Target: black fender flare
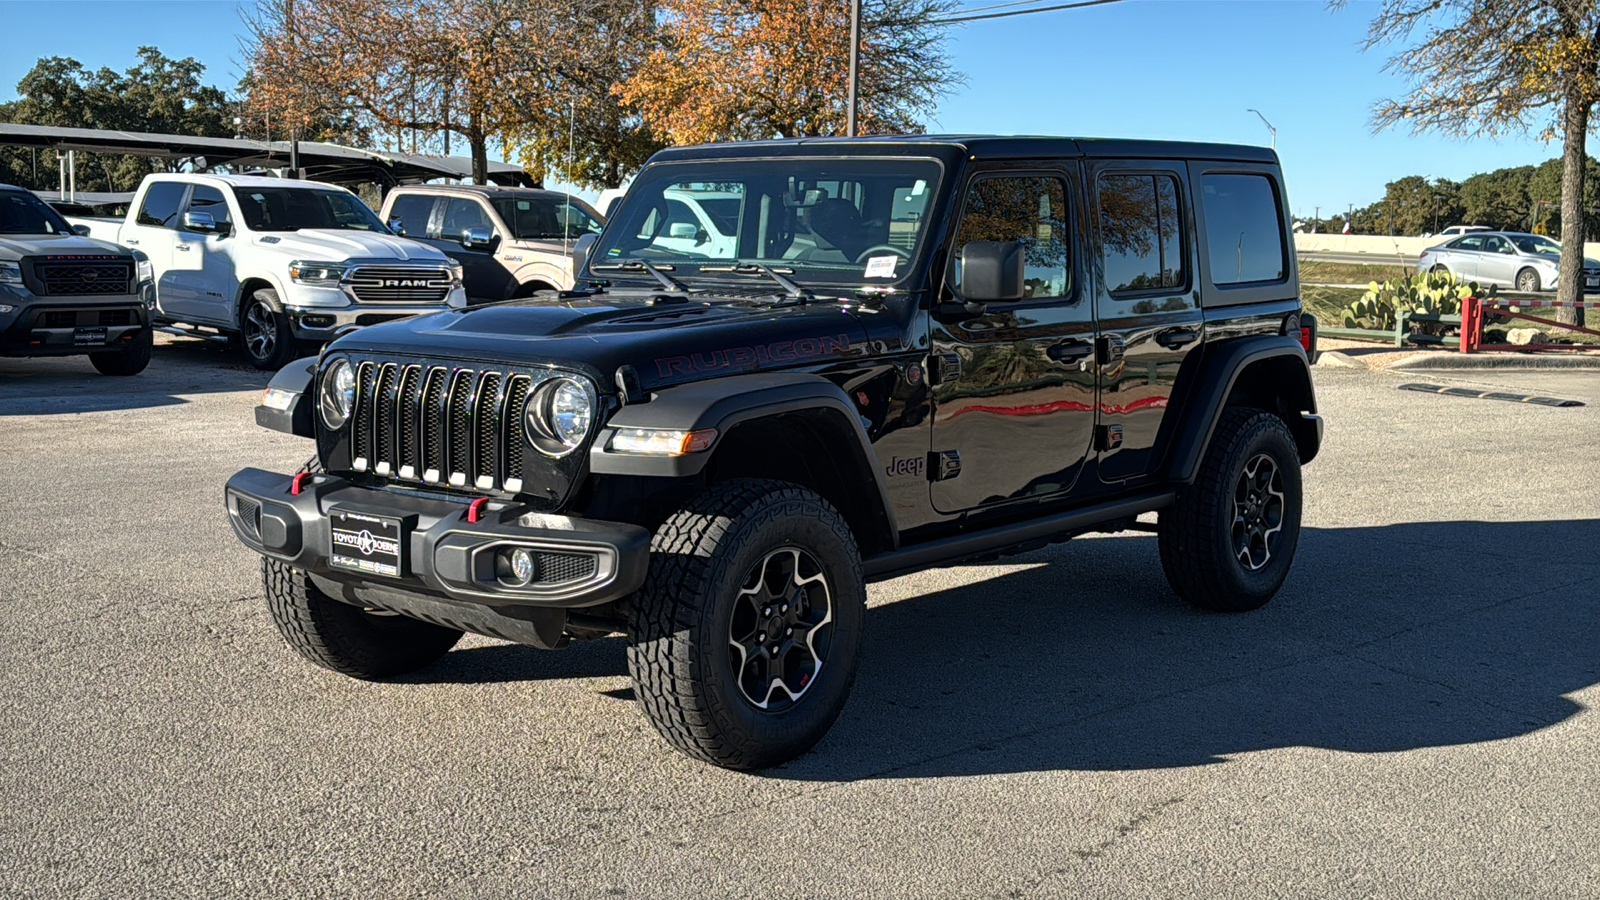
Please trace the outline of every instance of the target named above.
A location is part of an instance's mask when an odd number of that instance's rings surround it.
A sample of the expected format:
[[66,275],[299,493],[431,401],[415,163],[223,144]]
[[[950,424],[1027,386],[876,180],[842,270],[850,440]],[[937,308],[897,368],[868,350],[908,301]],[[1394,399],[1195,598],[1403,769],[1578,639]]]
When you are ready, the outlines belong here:
[[[648,402],[623,406],[596,435],[589,453],[589,470],[593,474],[662,477],[686,477],[700,474],[728,433],[742,423],[788,413],[823,411],[836,416],[852,434],[851,449],[873,479],[880,508],[892,535],[897,534],[885,477],[859,413],[838,385],[814,373],[781,372],[735,375],[667,388],[653,394]],[[717,429],[717,441],[704,451],[677,456],[657,456],[614,452],[608,446],[617,430],[625,428],[684,430]]]
[[1240,387],[1239,377],[1253,366],[1263,366],[1275,376],[1270,392],[1279,399],[1290,432],[1294,435],[1302,464],[1310,462],[1319,452],[1322,435],[1322,419],[1318,416],[1309,365],[1303,348],[1295,337],[1277,335],[1252,335],[1207,345],[1199,367],[1183,395],[1180,418],[1174,430],[1166,473],[1167,479],[1185,484],[1192,483],[1216,426],[1231,395]]
[[315,438],[315,430],[311,412],[315,402],[313,381],[318,361],[316,357],[307,357],[288,363],[273,376],[263,397],[263,402],[255,407],[255,422],[261,427],[301,437]]

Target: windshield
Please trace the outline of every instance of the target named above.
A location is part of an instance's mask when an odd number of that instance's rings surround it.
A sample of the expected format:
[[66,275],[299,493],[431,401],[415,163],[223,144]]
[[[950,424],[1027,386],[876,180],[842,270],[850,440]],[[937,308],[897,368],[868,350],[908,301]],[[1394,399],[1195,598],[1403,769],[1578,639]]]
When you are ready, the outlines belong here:
[[267,187],[263,188],[233,188],[244,222],[251,231],[293,231],[312,228],[323,229],[358,230],[389,233],[375,213],[358,198],[345,192],[310,188]]
[[565,198],[531,198],[501,197],[493,200],[493,205],[514,239],[529,240],[559,240],[578,237],[587,233],[599,233],[604,227],[597,214],[576,200]]
[[64,235],[73,233],[70,226],[55,210],[32,194],[22,191],[0,191],[0,233],[16,234]]
[[1556,242],[1548,238],[1534,235],[1523,235],[1515,238],[1515,244],[1522,252],[1530,254],[1539,254],[1544,253],[1559,254],[1560,248]]
[[905,276],[921,245],[930,206],[941,176],[941,166],[933,159],[858,158],[854,159],[789,157],[741,161],[712,161],[659,165],[647,170],[630,189],[591,257],[597,273],[613,278],[621,260],[644,260],[690,282],[703,270],[708,276],[725,277],[733,263],[756,263],[772,267],[802,283],[889,284]]

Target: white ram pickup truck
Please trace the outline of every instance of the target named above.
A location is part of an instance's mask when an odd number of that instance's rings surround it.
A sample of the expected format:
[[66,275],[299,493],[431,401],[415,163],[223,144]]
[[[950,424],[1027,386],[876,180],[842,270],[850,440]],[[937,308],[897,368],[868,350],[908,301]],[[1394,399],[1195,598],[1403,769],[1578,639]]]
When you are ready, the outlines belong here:
[[347,325],[365,325],[466,304],[461,266],[433,247],[394,235],[368,206],[350,191],[332,185],[264,177],[202,174],[149,175],[140,186],[125,220],[67,217],[70,223],[87,226],[90,235],[143,252],[155,272],[154,322],[194,333],[223,335],[235,340],[247,359],[260,369],[277,369],[301,354],[302,345],[328,341]]

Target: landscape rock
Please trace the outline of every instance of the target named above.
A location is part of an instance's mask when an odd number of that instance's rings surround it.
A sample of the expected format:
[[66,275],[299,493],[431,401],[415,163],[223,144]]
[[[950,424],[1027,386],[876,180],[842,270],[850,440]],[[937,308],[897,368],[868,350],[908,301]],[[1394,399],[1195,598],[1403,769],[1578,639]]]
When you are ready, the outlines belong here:
[[1507,342],[1514,345],[1522,345],[1550,343],[1550,339],[1547,333],[1535,328],[1514,328],[1506,330]]

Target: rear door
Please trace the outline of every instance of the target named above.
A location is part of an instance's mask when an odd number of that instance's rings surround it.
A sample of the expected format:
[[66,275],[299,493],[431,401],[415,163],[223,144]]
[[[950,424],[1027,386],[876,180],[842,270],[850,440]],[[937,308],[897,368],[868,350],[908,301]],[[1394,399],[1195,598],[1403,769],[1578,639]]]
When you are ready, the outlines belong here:
[[146,187],[137,207],[130,215],[120,234],[122,243],[145,254],[152,264],[155,275],[158,310],[168,316],[167,306],[173,293],[173,258],[179,238],[176,229],[190,186],[179,181],[151,181]]
[[1090,164],[1095,194],[1099,276],[1094,282],[1096,310],[1100,325],[1097,357],[1099,385],[1095,439],[1101,481],[1117,482],[1144,475],[1155,465],[1159,437],[1178,372],[1188,354],[1202,346],[1203,322],[1196,276],[1194,234],[1187,165],[1181,161],[1099,160]]
[[1481,235],[1470,235],[1458,239],[1447,245],[1448,252],[1443,262],[1451,272],[1459,277],[1475,279],[1479,276],[1485,238]]

